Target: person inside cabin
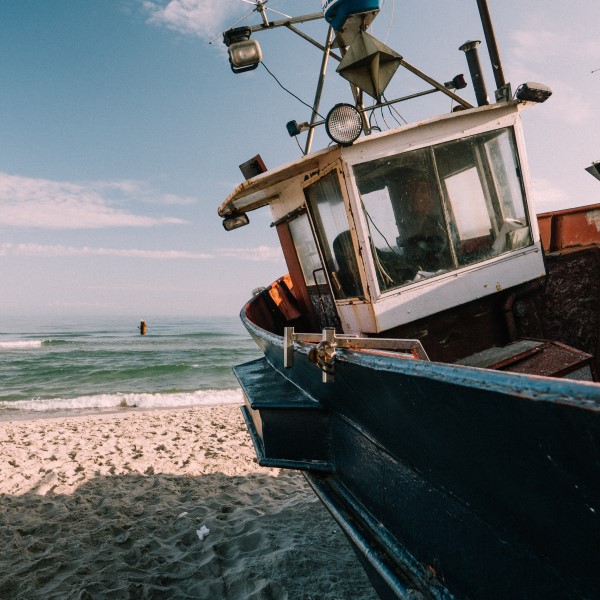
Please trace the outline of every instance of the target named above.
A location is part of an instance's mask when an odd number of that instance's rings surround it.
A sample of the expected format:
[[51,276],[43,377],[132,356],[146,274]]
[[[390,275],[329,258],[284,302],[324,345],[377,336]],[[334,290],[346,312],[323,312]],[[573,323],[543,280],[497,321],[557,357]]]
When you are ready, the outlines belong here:
[[387,178],[385,190],[390,203],[391,213],[387,215],[393,219],[394,237],[390,237],[384,230],[389,232],[390,228],[381,222],[382,212],[374,218],[372,213],[376,214],[377,209],[370,212],[365,209],[370,225],[370,236],[378,281],[381,289],[388,290],[435,275],[452,267],[452,260],[442,203],[433,175],[411,167],[394,171],[392,176]]
[[398,248],[402,249],[408,263],[419,273],[425,276],[450,268],[452,264],[445,218],[439,193],[434,182],[422,176],[417,175],[408,179],[401,195],[400,209],[397,215],[399,235],[396,240]]

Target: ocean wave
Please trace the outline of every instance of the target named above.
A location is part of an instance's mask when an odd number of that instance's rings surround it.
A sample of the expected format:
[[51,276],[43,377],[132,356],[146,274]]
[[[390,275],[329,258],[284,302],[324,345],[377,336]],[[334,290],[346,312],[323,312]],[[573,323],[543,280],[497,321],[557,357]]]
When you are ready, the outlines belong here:
[[44,340],[42,344],[44,346],[54,346],[71,345],[74,343],[73,342],[69,340],[61,339],[47,339],[49,340]]
[[129,407],[146,408],[167,408],[214,405],[219,404],[241,404],[243,400],[241,389],[227,389],[225,390],[199,390],[192,392],[149,393],[122,393],[93,395],[70,398],[38,399],[0,402],[0,411],[9,410],[39,412],[62,410],[82,410],[105,409]]
[[12,341],[0,341],[0,350],[4,349],[7,350],[13,350],[26,349],[41,348],[46,341],[47,340],[16,340]]

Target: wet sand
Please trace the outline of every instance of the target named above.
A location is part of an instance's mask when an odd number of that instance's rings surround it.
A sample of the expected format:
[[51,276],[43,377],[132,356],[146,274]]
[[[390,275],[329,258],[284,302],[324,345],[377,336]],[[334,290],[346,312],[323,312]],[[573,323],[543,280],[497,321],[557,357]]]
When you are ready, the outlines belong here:
[[376,600],[376,596],[343,534],[299,473],[259,468],[238,405],[204,408],[144,411],[126,410],[117,414],[77,416],[0,422],[0,598],[5,599],[179,599]]

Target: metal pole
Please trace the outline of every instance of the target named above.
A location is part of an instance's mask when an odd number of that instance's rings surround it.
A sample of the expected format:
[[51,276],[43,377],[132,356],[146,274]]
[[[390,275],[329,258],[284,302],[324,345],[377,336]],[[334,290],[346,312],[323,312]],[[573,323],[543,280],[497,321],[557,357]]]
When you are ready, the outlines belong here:
[[448,89],[442,84],[439,83],[403,59],[401,59],[400,64],[405,68],[425,81],[441,92],[453,99],[466,109],[473,108],[473,106],[459,96]]
[[[355,84],[351,83],[350,84],[351,91],[355,100],[355,104],[360,113],[364,135],[369,135],[372,133],[369,121],[364,110],[364,106],[362,90],[360,90]],[[340,32],[336,32],[336,38],[342,57],[344,57],[347,51],[347,47],[344,44],[342,36]]]
[[327,37],[326,45],[324,50],[322,63],[314,101],[310,124],[311,126],[308,132],[305,148],[305,155],[309,153],[311,149],[315,130],[313,126],[318,116],[318,112],[323,88],[330,51],[333,42],[334,34],[332,27],[329,27]]
[[[297,28],[290,24],[285,24],[285,26],[291,31],[295,33],[302,38],[316,47],[323,52],[327,49],[325,47]],[[339,62],[343,59],[330,50],[329,54],[331,58],[333,58]]]
[[477,0],[477,3],[490,59],[497,89],[502,88],[506,83],[499,54],[498,48],[488,7],[487,0]]
[[478,55],[477,46],[481,43],[477,40],[469,41],[460,46],[459,50],[464,51],[466,56],[467,61],[475,93],[478,106],[488,105],[489,103],[487,92]]
[[268,18],[266,14],[265,2],[261,1],[262,0],[257,0],[256,4],[256,8],[257,12],[259,12],[261,16],[263,21],[263,25],[267,27],[269,26],[269,22]]
[[[395,104],[401,102],[413,99],[441,91],[435,87],[434,89],[427,90],[409,95],[389,101],[377,103],[373,105],[359,109],[362,112],[368,112]],[[322,120],[311,123],[310,127],[313,128],[324,124],[326,120]],[[465,108],[473,108],[472,104],[468,104]],[[281,219],[281,221],[286,220],[287,215]],[[277,221],[272,225],[275,225],[279,222]],[[314,279],[314,272],[313,277]]]
[[292,18],[288,18],[276,21],[264,23],[260,25],[251,26],[251,31],[254,32],[285,26],[287,26],[291,24],[308,22],[309,21],[318,20],[323,18],[323,13],[319,12]]

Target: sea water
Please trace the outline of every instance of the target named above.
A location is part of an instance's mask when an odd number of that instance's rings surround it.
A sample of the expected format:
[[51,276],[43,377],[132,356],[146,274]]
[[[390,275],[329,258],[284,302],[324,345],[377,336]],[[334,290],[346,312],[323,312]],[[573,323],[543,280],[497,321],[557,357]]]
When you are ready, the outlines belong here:
[[242,394],[231,366],[259,357],[259,350],[241,325],[238,316],[207,318],[156,317],[146,319],[147,333],[142,336],[139,329],[140,321],[129,318],[104,318],[0,319],[0,418],[36,413],[81,412],[121,409],[125,407],[162,408],[242,402]]

